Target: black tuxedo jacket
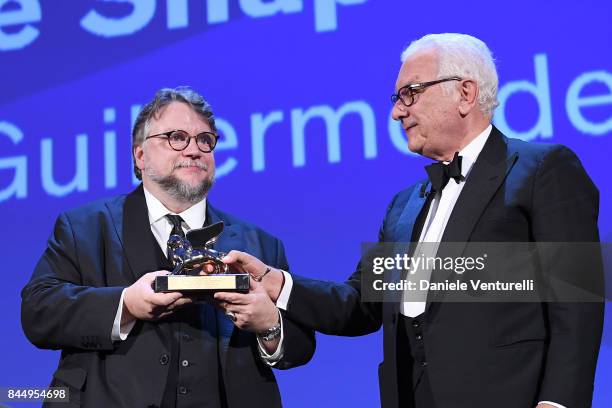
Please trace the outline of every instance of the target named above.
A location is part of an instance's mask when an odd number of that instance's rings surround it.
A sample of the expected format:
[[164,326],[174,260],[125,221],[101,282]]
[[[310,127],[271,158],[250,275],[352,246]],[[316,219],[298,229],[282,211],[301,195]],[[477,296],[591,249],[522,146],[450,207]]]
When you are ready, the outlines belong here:
[[[138,321],[125,341],[111,342],[111,331],[122,291],[144,274],[157,269],[155,249],[158,245],[150,229],[142,185],[129,195],[93,203],[60,215],[46,250],[38,263],[31,279],[22,292],[22,326],[29,340],[38,347],[63,350],[52,385],[70,387],[71,399],[85,406],[142,407],[160,405],[169,367],[162,357],[171,351],[162,334],[165,321],[151,322]],[[229,319],[221,319],[218,328],[204,327],[195,335],[220,337],[219,358],[229,407],[281,407],[279,391],[272,370],[260,359],[254,334],[235,328]],[[207,205],[207,218],[212,223],[223,220],[226,227],[215,245],[216,249],[223,251],[234,249],[245,251],[278,268],[288,268],[282,243],[259,228],[239,220]],[[315,347],[313,332],[302,328],[284,317],[285,353],[277,368],[288,368],[304,364],[311,358]]]
[[[552,401],[570,408],[591,407],[593,383],[603,324],[603,303],[434,303],[427,301],[424,340],[431,388],[438,408],[477,408],[482,407],[533,408],[538,401]],[[533,241],[598,242],[598,192],[574,154],[564,146],[536,144],[506,138],[494,127],[491,135],[474,165],[450,217],[442,238],[442,242],[528,242]],[[377,331],[382,324],[384,335],[384,360],[378,368],[382,407],[399,407],[398,393],[412,392],[410,380],[400,384],[398,378],[406,378],[410,373],[398,374],[398,370],[410,370],[411,365],[398,360],[397,337],[399,306],[397,302],[365,303],[360,300],[361,272],[358,268],[345,284],[336,284],[295,276],[287,314],[306,326],[328,334],[355,336]],[[397,194],[389,206],[379,234],[380,242],[410,242],[417,216],[426,201],[421,191],[428,188],[425,181]],[[575,271],[595,274],[594,280],[602,284],[599,271]]]

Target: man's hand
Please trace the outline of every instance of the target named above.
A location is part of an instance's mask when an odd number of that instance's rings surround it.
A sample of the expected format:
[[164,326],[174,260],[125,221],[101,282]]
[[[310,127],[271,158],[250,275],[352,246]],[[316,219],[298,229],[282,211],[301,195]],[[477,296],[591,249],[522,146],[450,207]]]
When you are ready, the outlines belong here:
[[[250,274],[252,278],[251,282],[259,277],[263,277],[261,283],[265,289],[269,298],[275,303],[282,289],[284,281],[284,274],[279,270],[268,266],[255,257],[247,253],[239,251],[232,250],[222,259],[224,263],[228,264],[232,269],[242,272]],[[270,268],[270,272],[263,276],[268,268]]]
[[232,312],[235,317],[234,324],[241,329],[252,331],[258,333],[263,332],[270,328],[279,322],[279,315],[278,310],[269,297],[262,284],[251,279],[251,289],[249,293],[218,292],[214,294],[214,299],[219,301],[219,306],[226,312]]
[[[223,309],[226,313],[231,312],[234,317],[234,324],[241,329],[252,331],[256,333],[264,332],[268,329],[279,323],[279,311],[269,297],[262,284],[251,279],[251,290],[248,294],[225,292],[216,292],[213,298],[219,302],[219,307]],[[269,354],[274,354],[279,344],[280,339],[277,338],[270,341],[262,341],[264,347]]]
[[192,302],[192,299],[183,296],[180,292],[160,293],[155,293],[152,287],[152,284],[156,276],[161,276],[169,274],[167,271],[157,271],[146,274],[125,290],[121,325],[125,324],[136,319],[145,320],[153,320],[162,318],[170,315],[173,311],[182,306]]

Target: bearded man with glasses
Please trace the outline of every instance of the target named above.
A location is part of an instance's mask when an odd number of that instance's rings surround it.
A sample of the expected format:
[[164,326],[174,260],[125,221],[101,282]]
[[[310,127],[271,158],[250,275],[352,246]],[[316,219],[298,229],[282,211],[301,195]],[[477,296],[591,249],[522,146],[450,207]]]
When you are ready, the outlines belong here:
[[[365,298],[373,270],[363,261],[345,283],[326,282],[288,274],[282,288],[273,286],[274,278],[265,282],[269,294],[281,293],[275,303],[297,322],[326,334],[353,336],[371,333],[383,327],[384,360],[379,367],[380,400],[384,408],[498,408],[590,407],[603,322],[603,274],[595,256],[589,267],[582,263],[567,271],[569,279],[580,277],[594,296],[581,302],[547,298],[524,301],[517,295],[514,302],[502,301],[478,303],[473,300],[461,303],[433,301],[449,294],[430,296],[431,289],[415,299],[409,290],[375,301]],[[415,243],[409,248],[444,247],[444,243],[527,243],[540,242],[599,243],[597,220],[599,193],[574,153],[562,145],[528,143],[506,137],[491,124],[497,101],[498,78],[491,52],[483,41],[465,34],[431,34],[413,42],[402,54],[402,63],[391,100],[393,104],[392,115],[404,128],[411,151],[437,161],[425,168],[429,179],[420,181],[395,195],[389,205],[378,236],[380,243]],[[245,271],[260,270],[266,266],[246,253],[230,252],[228,261],[244,266]],[[550,278],[552,258],[541,259],[541,269]],[[572,257],[571,253],[558,253],[557,267]],[[388,271],[391,284],[399,283],[400,272]],[[233,301],[234,294],[216,294],[222,300]],[[281,275],[280,271],[272,270],[270,276]],[[451,273],[449,279],[463,280]],[[483,278],[475,272],[473,279]],[[437,279],[433,269],[431,280]]]
[[[51,386],[68,388],[70,401],[45,406],[144,407],[281,407],[280,395],[271,367],[284,369],[307,363],[315,350],[314,333],[285,318],[274,305],[259,282],[266,272],[265,268],[253,275],[251,290],[230,313],[206,303],[194,301],[179,292],[155,293],[151,287],[155,277],[166,274],[173,268],[167,257],[168,236],[223,221],[226,227],[215,243],[215,249],[224,252],[234,249],[250,252],[277,268],[288,269],[282,242],[267,233],[212,206],[208,200],[208,193],[213,183],[215,167],[213,151],[219,138],[211,108],[199,94],[187,87],[160,90],[138,115],[132,136],[135,175],[143,182],[133,192],[62,213],[58,219],[46,250],[37,265],[30,281],[22,291],[22,324],[27,337],[36,347],[63,350]],[[243,313],[250,316],[249,325],[243,325]]]

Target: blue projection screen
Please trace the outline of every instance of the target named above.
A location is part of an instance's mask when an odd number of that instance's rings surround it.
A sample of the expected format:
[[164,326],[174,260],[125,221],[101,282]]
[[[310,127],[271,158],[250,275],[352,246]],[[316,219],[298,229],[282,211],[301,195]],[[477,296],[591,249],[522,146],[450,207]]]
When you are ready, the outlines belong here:
[[[425,177],[423,167],[430,161],[409,153],[403,129],[390,118],[390,97],[400,65],[399,54],[410,41],[430,32],[465,32],[485,40],[496,57],[500,78],[499,104],[494,123],[508,136],[546,143],[563,143],[575,151],[602,194],[599,223],[602,242],[612,241],[612,183],[609,168],[612,143],[612,4],[610,0],[484,2],[385,0],[90,0],[86,1],[0,0],[0,205],[4,229],[1,249],[3,268],[1,303],[3,315],[1,386],[47,386],[57,364],[59,352],[35,349],[26,339],[20,326],[20,291],[29,278],[59,212],[99,198],[125,193],[134,188],[130,148],[130,128],[141,104],[150,100],[157,88],[191,85],[213,104],[222,138],[216,150],[217,180],[208,198],[219,208],[260,226],[284,240],[293,273],[340,282],[351,274],[359,258],[361,242],[374,241],[389,199],[398,191]],[[308,366],[277,374],[285,407],[336,406],[373,407],[379,405],[377,367],[382,358],[382,337],[380,333],[358,338],[342,338],[319,335],[316,355]],[[609,407],[612,400],[612,319],[608,314],[597,371],[594,407]]]

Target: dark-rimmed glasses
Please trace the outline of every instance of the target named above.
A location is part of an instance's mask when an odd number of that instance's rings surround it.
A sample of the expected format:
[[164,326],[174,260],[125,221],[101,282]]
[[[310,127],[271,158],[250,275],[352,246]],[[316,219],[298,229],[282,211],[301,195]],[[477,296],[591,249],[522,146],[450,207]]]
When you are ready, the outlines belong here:
[[176,151],[184,151],[188,146],[192,138],[196,140],[196,144],[199,150],[204,153],[209,153],[213,151],[217,143],[218,135],[211,132],[202,132],[194,136],[189,135],[186,131],[180,130],[173,130],[163,133],[147,136],[145,140],[152,138],[166,138],[171,148]]
[[422,92],[426,88],[443,82],[450,81],[460,81],[463,79],[454,75],[454,77],[444,78],[432,81],[419,83],[415,83],[409,84],[400,88],[397,92],[391,95],[391,101],[394,106],[400,100],[406,107],[408,107],[414,104],[416,100],[416,95]]

